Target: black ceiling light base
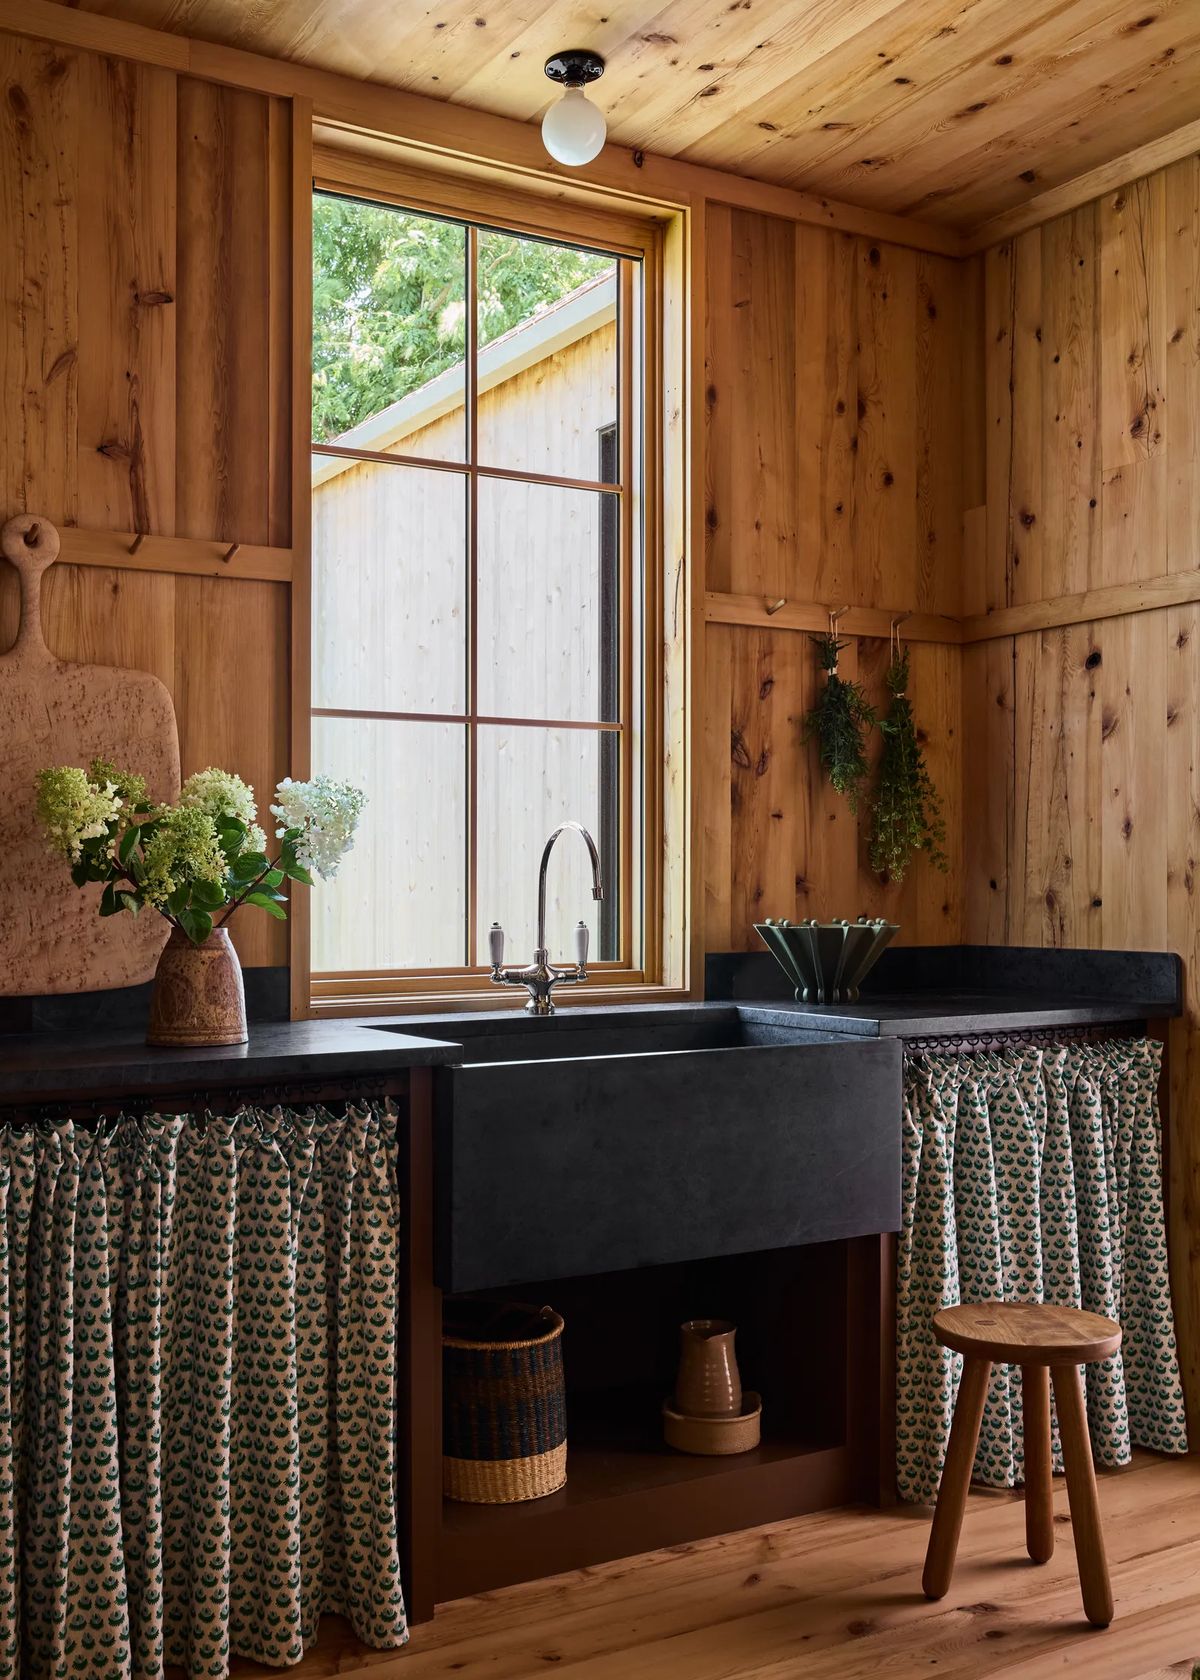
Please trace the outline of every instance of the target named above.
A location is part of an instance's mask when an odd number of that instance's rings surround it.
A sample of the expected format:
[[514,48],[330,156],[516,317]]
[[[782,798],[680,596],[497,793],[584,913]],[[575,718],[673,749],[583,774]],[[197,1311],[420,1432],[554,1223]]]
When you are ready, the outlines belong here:
[[594,82],[604,73],[605,61],[600,55],[588,49],[567,49],[554,54],[545,62],[544,73],[551,80],[568,87],[582,87]]

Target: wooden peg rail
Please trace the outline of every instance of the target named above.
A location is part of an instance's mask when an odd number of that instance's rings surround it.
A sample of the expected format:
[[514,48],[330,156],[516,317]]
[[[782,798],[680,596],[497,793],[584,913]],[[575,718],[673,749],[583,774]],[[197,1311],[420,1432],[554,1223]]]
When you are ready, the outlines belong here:
[[236,542],[156,535],[144,532],[92,531],[60,526],[62,563],[195,575],[264,580],[291,584],[294,572],[294,551],[290,548]]
[[894,620],[903,622],[905,640],[949,643],[962,642],[962,631],[958,620],[943,615],[899,612],[889,608],[847,607],[832,614],[828,604],[764,598],[760,596],[708,592],[705,597],[704,616],[708,623],[807,631],[815,633],[828,632],[832,615],[839,635],[888,639]]

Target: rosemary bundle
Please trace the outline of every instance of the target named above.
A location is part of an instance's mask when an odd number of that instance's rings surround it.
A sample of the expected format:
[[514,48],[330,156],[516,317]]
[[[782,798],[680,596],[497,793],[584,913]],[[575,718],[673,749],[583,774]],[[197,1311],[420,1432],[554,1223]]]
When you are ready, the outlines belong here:
[[883,745],[873,806],[869,853],[872,868],[895,884],[903,881],[912,854],[923,851],[942,872],[948,868],[944,850],[945,830],[939,796],[927,768],[906,691],[909,673],[909,651],[895,646],[886,679],[890,698],[887,713],[880,723]]
[[805,718],[803,739],[807,742],[815,737],[819,744],[820,760],[835,790],[847,798],[852,810],[857,810],[868,773],[865,735],[876,722],[876,714],[858,682],[848,682],[838,676],[838,656],[845,644],[833,632],[811,638],[818,649],[822,668],[828,675],[817,704]]

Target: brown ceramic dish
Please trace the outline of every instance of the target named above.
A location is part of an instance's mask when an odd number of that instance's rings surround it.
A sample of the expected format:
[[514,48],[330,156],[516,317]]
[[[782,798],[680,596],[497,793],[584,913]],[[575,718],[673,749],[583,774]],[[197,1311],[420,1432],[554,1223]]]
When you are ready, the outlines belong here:
[[761,1398],[755,1391],[744,1391],[741,1413],[732,1416],[716,1417],[701,1417],[689,1416],[676,1411],[670,1399],[663,1403],[664,1436],[668,1444],[680,1451],[697,1455],[714,1456],[742,1453],[753,1449],[759,1444],[761,1433]]

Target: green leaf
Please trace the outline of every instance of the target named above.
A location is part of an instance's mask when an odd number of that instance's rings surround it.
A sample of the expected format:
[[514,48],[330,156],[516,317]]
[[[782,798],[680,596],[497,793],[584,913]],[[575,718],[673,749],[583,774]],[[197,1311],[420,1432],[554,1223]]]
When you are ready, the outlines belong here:
[[121,837],[118,848],[118,860],[123,865],[127,865],[131,855],[138,843],[140,836],[140,829],[134,825],[127,828]]
[[204,880],[197,880],[192,884],[191,901],[193,906],[209,909],[219,909],[227,900],[227,894],[223,884]]
[[264,879],[264,885],[269,888],[276,888],[280,886],[285,878],[285,872],[277,867],[268,872]]
[[201,944],[211,934],[213,925],[212,918],[204,909],[184,909],[177,918],[181,927],[189,939],[195,944]]
[[120,912],[122,907],[117,898],[114,885],[110,882],[105,888],[101,896],[99,911],[100,917],[108,917]]
[[293,864],[287,869],[287,873],[291,879],[309,886],[313,885],[312,876],[306,868],[297,864]]
[[169,897],[167,901],[167,910],[179,919],[188,906],[189,898],[189,886],[185,884],[175,890]]
[[142,908],[142,904],[140,900],[132,894],[128,893],[121,893],[118,895],[124,908],[130,912],[136,917]]
[[242,852],[233,861],[230,872],[233,880],[243,886],[266,872],[270,865],[269,860],[264,854],[256,852]]
[[264,909],[276,919],[287,920],[286,913],[281,907],[275,896],[259,891],[249,893],[244,902],[248,904],[253,904]]

